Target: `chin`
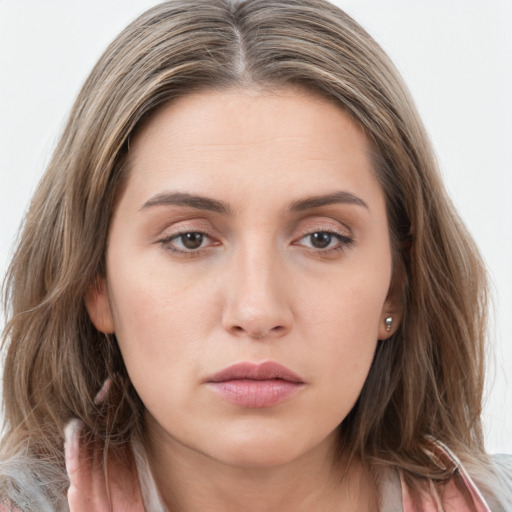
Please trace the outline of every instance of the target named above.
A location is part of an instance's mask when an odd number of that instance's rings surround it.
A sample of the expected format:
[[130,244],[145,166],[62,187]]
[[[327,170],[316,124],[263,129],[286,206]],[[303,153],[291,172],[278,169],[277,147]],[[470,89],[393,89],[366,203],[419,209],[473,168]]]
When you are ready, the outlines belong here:
[[287,450],[282,447],[278,449],[274,446],[265,445],[238,447],[222,454],[222,461],[227,465],[243,469],[253,469],[253,470],[277,468],[293,461],[301,454],[294,450]]
[[288,464],[304,456],[312,447],[307,445],[288,432],[283,432],[281,436],[275,432],[270,433],[261,432],[253,436],[245,434],[238,436],[231,435],[225,437],[215,445],[215,449],[211,456],[230,466],[248,469],[270,469]]

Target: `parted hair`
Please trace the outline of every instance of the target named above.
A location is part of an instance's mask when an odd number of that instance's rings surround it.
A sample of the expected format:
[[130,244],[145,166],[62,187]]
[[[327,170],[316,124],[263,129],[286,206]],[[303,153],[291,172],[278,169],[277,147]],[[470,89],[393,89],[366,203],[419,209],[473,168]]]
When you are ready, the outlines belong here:
[[[125,444],[143,428],[143,405],[129,380],[115,337],[98,332],[87,315],[85,293],[105,271],[106,241],[113,210],[129,171],[125,164],[130,153],[130,142],[140,126],[165,103],[196,91],[240,87],[302,87],[331,99],[360,125],[371,143],[374,172],[385,193],[394,261],[394,282],[405,309],[400,327],[390,339],[379,342],[369,375],[356,405],[339,428],[339,448],[374,465],[393,465],[420,475],[443,479],[445,470],[429,456],[429,436],[442,440],[465,462],[486,465],[480,417],[483,387],[487,290],[485,270],[477,250],[447,196],[428,137],[402,79],[380,46],[347,14],[324,0],[176,0],[162,3],[138,17],[109,46],[82,87],[56,149],[25,216],[19,239],[4,285],[4,300],[8,319],[3,337],[5,364],[3,382],[4,436],[1,449],[2,458],[22,452],[64,474],[63,427],[72,417],[82,420],[91,436],[113,447]],[[109,376],[114,384],[104,403],[98,405],[94,398]]]

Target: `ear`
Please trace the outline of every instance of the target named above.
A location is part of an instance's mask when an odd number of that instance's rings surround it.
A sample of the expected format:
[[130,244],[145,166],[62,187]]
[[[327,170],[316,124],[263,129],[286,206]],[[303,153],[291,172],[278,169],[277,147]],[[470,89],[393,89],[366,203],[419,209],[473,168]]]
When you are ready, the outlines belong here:
[[105,278],[96,278],[89,286],[86,293],[85,300],[86,308],[90,318],[95,327],[101,332],[107,334],[111,334],[115,332],[114,322],[110,303],[108,295],[107,287]]
[[[398,329],[403,319],[404,305],[404,292],[406,283],[405,272],[403,268],[393,270],[393,275],[388,294],[384,303],[379,324],[378,335],[378,340],[385,340],[391,337]],[[391,319],[389,322],[387,319]]]

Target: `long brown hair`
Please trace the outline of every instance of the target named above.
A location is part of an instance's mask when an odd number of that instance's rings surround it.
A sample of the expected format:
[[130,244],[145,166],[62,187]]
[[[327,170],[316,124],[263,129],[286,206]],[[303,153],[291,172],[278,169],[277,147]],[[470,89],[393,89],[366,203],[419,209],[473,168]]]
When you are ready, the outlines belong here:
[[[425,476],[446,476],[428,455],[428,435],[445,441],[463,460],[485,462],[480,419],[483,382],[486,303],[486,276],[479,254],[444,190],[430,143],[412,101],[398,73],[378,44],[349,16],[324,0],[175,0],[154,7],[132,23],[109,46],[82,88],[57,148],[29,208],[5,284],[5,298],[9,319],[4,336],[5,359],[4,388],[5,433],[2,450],[5,457],[21,450],[38,460],[48,460],[63,469],[62,430],[69,418],[81,418],[90,433],[110,445],[123,444],[142,427],[142,405],[128,379],[115,338],[98,333],[90,321],[83,301],[87,290],[105,270],[106,240],[115,199],[127,177],[126,162],[134,132],[164,103],[197,90],[246,86],[279,87],[288,84],[301,86],[332,99],[363,128],[372,145],[376,173],[386,196],[395,267],[406,312],[400,327],[391,339],[379,344],[370,373],[357,404],[340,427],[340,447],[373,463],[392,464]],[[96,405],[94,397],[107,377],[113,378],[114,390],[103,406]]]

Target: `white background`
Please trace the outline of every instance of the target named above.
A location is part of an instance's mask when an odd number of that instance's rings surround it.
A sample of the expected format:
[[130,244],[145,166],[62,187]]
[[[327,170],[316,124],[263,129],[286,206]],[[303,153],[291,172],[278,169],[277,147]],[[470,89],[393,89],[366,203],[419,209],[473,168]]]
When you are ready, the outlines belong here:
[[[403,74],[412,92],[433,141],[449,191],[481,249],[489,268],[495,289],[495,327],[492,335],[494,356],[489,368],[489,381],[484,419],[489,452],[512,452],[512,383],[509,376],[512,370],[512,28],[512,0],[337,0],[336,4],[355,17],[383,46]],[[106,46],[130,20],[157,2],[148,0],[0,0],[0,275],[4,275],[16,231],[25,209],[50,155],[71,105],[83,81]]]

